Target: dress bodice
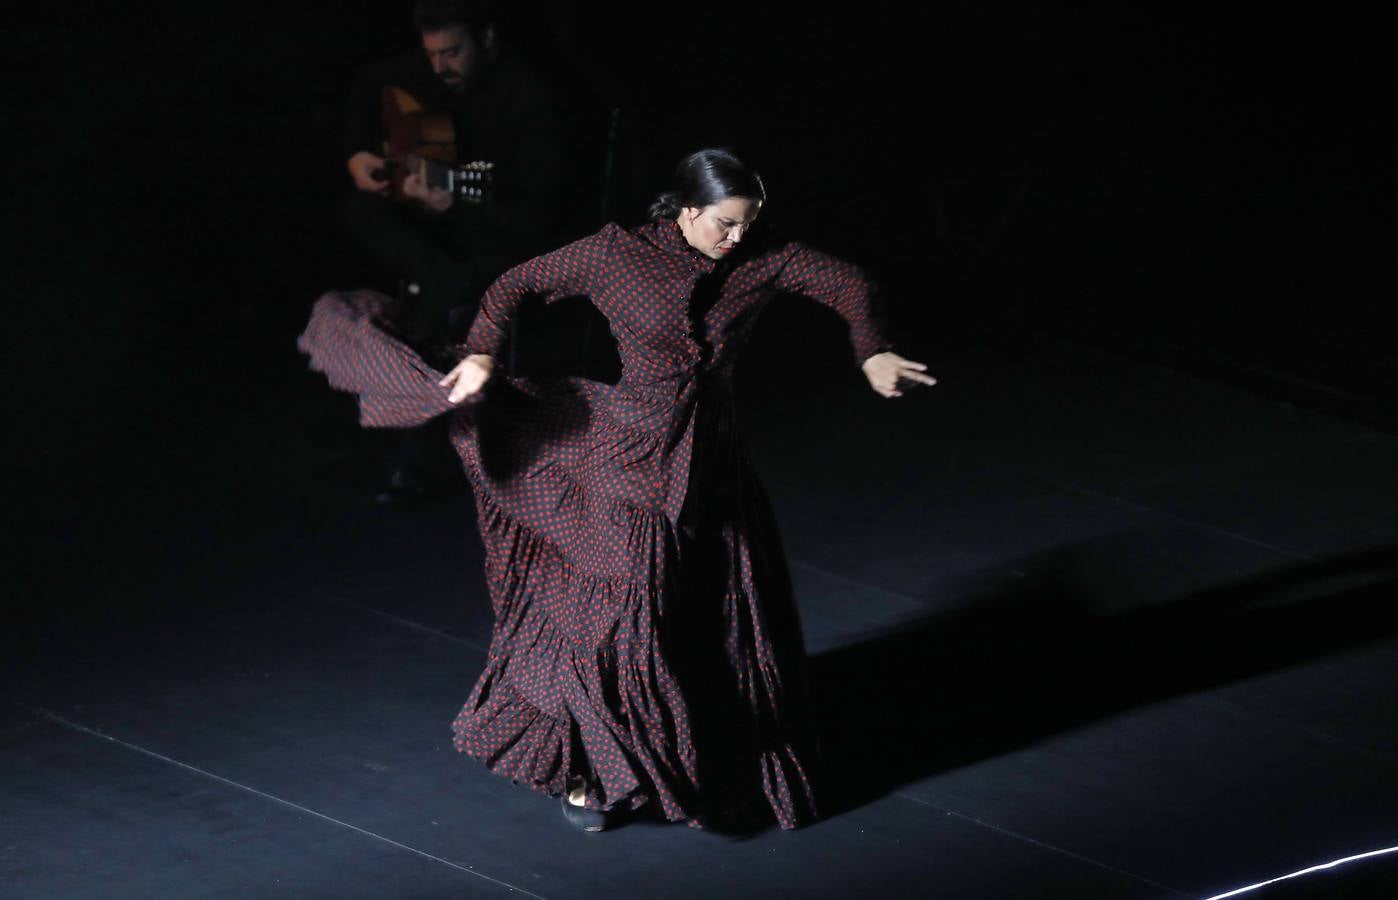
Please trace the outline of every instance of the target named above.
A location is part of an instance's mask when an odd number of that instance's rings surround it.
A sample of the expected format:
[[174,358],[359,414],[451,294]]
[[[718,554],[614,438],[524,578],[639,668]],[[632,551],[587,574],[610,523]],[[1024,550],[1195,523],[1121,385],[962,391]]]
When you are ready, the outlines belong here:
[[857,363],[890,346],[875,308],[873,285],[860,268],[794,241],[754,239],[742,243],[731,258],[715,262],[692,247],[674,221],[658,220],[630,229],[611,224],[596,233],[509,270],[487,291],[463,350],[469,353],[497,354],[518,303],[528,294],[542,294],[547,301],[583,294],[607,317],[623,366],[622,383],[638,389],[653,384],[726,380],[761,310],[778,291],[805,294],[834,310],[847,321]]

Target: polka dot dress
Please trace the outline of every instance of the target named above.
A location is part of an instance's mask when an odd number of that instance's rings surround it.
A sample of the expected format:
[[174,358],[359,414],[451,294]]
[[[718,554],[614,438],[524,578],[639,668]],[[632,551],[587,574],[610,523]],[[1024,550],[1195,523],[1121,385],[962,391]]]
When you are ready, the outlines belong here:
[[890,347],[872,308],[870,285],[859,268],[796,242],[747,239],[733,255],[716,262],[692,249],[674,221],[659,221],[628,229],[615,225],[513,268],[489,287],[461,353],[500,354],[515,307],[526,297],[587,296],[608,317],[624,367],[616,386],[578,378],[535,380],[503,376],[492,379],[482,397],[454,408],[437,382],[443,374],[375,324],[385,298],[372,292],[327,294],[318,301],[299,346],[335,387],[357,394],[364,426],[409,427],[443,414],[452,416],[451,438],[473,486],[495,625],[484,670],[452,726],[455,746],[501,775],[556,797],[583,779],[589,807],[611,811],[655,801],[666,819],[698,827],[771,822],[790,829],[817,818],[810,768],[814,761],[802,637],[777,525],[736,429],[731,385],[735,360],[764,304],[778,291],[806,295],[834,309],[849,325],[856,363]]

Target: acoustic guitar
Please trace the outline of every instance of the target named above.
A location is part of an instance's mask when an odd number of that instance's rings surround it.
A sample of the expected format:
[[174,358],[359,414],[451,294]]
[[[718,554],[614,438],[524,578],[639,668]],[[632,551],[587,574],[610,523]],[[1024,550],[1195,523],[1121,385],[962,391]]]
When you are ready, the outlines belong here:
[[491,201],[495,163],[481,160],[458,162],[453,125],[449,113],[426,110],[422,103],[409,92],[395,86],[385,86],[381,92],[382,123],[386,166],[375,174],[375,179],[391,181],[390,197],[401,202],[412,200],[402,190],[403,179],[421,169],[428,186],[446,190],[457,200],[475,204]]

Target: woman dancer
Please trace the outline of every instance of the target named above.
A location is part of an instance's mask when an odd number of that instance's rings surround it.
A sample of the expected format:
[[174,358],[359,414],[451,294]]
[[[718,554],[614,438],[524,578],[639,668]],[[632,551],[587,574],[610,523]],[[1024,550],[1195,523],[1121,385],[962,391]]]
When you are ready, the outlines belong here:
[[[761,178],[728,151],[709,149],[680,161],[675,189],[657,197],[648,223],[631,229],[609,224],[596,233],[510,269],[488,289],[455,366],[444,375],[375,325],[378,294],[328,295],[319,301],[299,345],[335,387],[357,393],[364,425],[405,427],[445,413],[452,418],[451,436],[474,490],[495,623],[485,668],[453,725],[456,749],[482,760],[490,770],[557,797],[573,825],[600,832],[649,801],[665,819],[695,826],[742,827],[765,820],[791,829],[818,817],[810,769],[813,751],[802,637],[777,526],[736,430],[731,380],[737,355],[764,304],[778,291],[805,295],[833,309],[848,323],[856,361],[876,393],[892,399],[914,384],[935,384],[923,365],[895,354],[871,307],[871,286],[859,268],[794,241],[759,239],[748,232],[767,199]],[[624,368],[616,386],[576,377],[539,381],[493,374],[516,306],[529,296],[587,296],[609,320]]]

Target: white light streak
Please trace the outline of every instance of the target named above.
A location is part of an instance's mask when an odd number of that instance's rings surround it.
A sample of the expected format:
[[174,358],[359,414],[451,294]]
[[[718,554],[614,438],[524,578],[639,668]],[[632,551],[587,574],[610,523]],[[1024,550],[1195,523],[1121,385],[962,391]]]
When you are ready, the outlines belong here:
[[1221,900],[1281,881],[1331,868],[1365,858],[1391,853],[1398,852],[1398,847],[1390,847],[1336,860],[1256,884],[1240,888],[1205,899],[1208,900]]

